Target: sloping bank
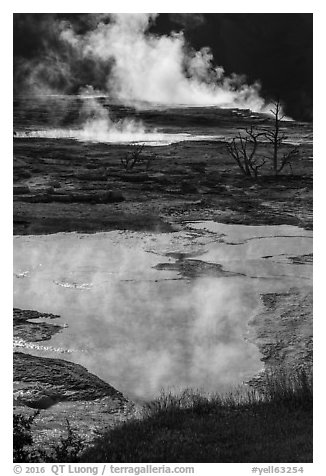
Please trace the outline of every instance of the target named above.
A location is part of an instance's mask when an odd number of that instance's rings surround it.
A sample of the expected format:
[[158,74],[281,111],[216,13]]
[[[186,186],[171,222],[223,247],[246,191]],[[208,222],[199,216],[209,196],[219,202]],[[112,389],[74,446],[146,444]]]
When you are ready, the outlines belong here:
[[[14,393],[14,413],[23,415],[27,417],[39,412],[33,421],[32,430],[35,448],[41,445],[43,449],[49,449],[67,434],[67,419],[71,428],[77,431],[82,440],[88,441],[95,437],[95,431],[107,429],[128,418],[135,412],[135,406],[130,402],[118,391],[110,385],[89,372],[83,366],[61,359],[40,357],[27,353],[29,348],[33,350],[38,348],[38,342],[49,340],[51,336],[62,330],[62,326],[46,322],[51,319],[60,317],[34,311],[14,309],[14,341],[17,348],[21,346],[24,352],[14,352],[13,365]],[[42,322],[35,322],[36,319],[42,319]]]

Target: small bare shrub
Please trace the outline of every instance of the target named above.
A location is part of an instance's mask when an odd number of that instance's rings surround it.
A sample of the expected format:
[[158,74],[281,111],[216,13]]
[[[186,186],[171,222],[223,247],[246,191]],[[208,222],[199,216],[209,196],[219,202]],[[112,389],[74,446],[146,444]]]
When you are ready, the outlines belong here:
[[144,147],[144,143],[143,145],[131,145],[130,148],[129,152],[122,158],[121,159],[121,163],[125,169],[127,171],[128,171],[132,170],[135,166],[140,164],[143,163],[144,159],[142,155]]
[[152,153],[144,155],[143,153],[145,145],[144,144],[138,145],[134,144],[129,146],[129,152],[127,152],[125,156],[121,158],[121,163],[123,167],[126,171],[130,171],[136,167],[142,165],[144,165],[146,171],[149,170],[153,162],[157,157],[157,155]]

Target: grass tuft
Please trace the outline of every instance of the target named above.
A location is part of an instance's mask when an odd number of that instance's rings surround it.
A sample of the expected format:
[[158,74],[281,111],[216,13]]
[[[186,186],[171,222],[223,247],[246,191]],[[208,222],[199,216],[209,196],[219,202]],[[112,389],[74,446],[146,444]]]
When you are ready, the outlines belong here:
[[131,420],[101,435],[81,456],[81,461],[88,462],[253,462],[312,462],[312,379],[310,374],[303,370],[286,375],[282,370],[264,373],[257,389],[244,386],[224,395],[206,395],[199,391],[186,390],[179,394],[168,392],[162,392],[159,398],[145,405],[141,418]]

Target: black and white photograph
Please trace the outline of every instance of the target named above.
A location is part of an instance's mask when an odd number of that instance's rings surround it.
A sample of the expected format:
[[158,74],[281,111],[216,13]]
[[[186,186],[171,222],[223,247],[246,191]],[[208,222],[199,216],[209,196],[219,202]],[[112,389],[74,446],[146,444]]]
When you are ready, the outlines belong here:
[[[138,468],[138,473],[173,472],[195,474],[196,463],[248,463],[245,474],[268,472],[302,474],[313,458],[313,14],[308,2],[306,12],[140,13],[19,13],[12,13],[13,53],[13,160],[13,452],[14,472],[111,474],[115,468]],[[84,3],[79,10],[92,7]]]

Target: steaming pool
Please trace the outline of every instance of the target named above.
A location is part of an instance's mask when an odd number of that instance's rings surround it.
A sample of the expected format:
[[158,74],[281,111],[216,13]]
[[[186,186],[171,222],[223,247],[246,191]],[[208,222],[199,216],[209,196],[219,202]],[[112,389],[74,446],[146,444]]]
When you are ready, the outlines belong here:
[[104,130],[100,128],[93,127],[89,129],[48,129],[29,131],[16,132],[16,137],[26,139],[40,138],[53,139],[70,139],[82,142],[114,144],[138,144],[155,147],[165,146],[184,141],[201,141],[205,140],[216,141],[224,140],[226,136],[218,135],[199,135],[188,133],[169,133],[156,131],[134,130],[130,131],[126,130],[107,130],[106,126]]
[[48,235],[14,237],[14,307],[58,314],[62,317],[49,322],[63,326],[62,331],[47,341],[32,344],[19,340],[14,342],[16,349],[41,356],[61,358],[81,364],[131,398],[148,399],[157,396],[162,388],[179,390],[186,387],[199,388],[208,391],[223,391],[244,381],[262,369],[258,348],[248,340],[248,322],[261,308],[260,294],[268,292],[283,292],[293,287],[312,285],[312,265],[309,261],[298,265],[290,258],[312,253],[312,232],[291,226],[256,226],[228,225],[211,222],[194,222],[185,224],[183,231],[158,234],[141,232],[119,231],[91,234],[63,233]]

